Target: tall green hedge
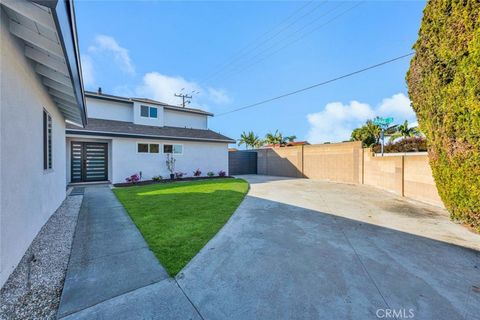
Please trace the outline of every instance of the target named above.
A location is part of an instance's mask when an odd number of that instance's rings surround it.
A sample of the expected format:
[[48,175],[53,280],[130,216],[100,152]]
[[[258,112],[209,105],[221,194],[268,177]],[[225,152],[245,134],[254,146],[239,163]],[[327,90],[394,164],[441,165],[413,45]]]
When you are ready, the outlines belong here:
[[426,5],[418,39],[414,46],[416,52],[407,75],[409,94],[418,118],[420,128],[427,136],[430,162],[439,193],[452,218],[470,224],[480,230],[480,0],[455,1],[451,0],[430,0]]

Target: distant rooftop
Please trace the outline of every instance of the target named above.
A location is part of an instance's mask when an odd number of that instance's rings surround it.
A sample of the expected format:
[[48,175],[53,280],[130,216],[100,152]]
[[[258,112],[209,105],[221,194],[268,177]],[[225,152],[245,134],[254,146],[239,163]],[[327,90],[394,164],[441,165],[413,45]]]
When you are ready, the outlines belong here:
[[156,100],[145,98],[125,97],[107,94],[100,92],[85,91],[85,96],[90,98],[94,98],[113,101],[121,102],[125,102],[129,103],[138,102],[158,105],[163,107],[166,109],[178,111],[183,112],[187,112],[201,114],[209,116],[213,116],[213,114],[209,112],[200,109],[176,106],[161,102]]
[[300,146],[305,145],[309,145],[311,144],[307,141],[296,141],[292,142],[288,142],[284,145],[276,144],[268,144],[263,146],[263,148],[272,148],[285,147]]

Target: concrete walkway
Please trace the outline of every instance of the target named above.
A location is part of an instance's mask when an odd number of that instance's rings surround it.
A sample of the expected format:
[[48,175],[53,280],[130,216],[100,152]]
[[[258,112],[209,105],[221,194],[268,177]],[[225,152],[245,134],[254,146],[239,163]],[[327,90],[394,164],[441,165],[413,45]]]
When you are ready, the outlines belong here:
[[170,278],[148,247],[145,241],[123,207],[107,185],[86,187],[75,233],[70,259],[57,317],[67,319],[149,319],[158,317],[166,319],[199,319],[198,314],[180,289],[175,280]]

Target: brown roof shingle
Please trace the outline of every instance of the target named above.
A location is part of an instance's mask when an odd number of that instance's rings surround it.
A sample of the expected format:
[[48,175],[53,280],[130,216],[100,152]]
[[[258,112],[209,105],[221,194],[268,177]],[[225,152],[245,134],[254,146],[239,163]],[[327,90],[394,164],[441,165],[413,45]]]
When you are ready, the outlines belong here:
[[196,141],[208,141],[234,143],[235,141],[223,135],[208,129],[200,129],[173,127],[161,127],[135,124],[131,122],[89,118],[88,123],[84,128],[68,123],[66,126],[66,133],[69,134],[94,135],[109,136],[130,137],[135,137],[155,139],[187,140]]

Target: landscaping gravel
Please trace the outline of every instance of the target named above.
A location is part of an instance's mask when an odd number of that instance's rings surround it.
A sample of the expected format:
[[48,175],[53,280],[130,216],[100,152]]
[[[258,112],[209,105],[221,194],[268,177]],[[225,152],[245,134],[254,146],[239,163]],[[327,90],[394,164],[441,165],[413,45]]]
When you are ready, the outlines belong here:
[[75,196],[68,196],[62,204],[42,228],[24,255],[19,264],[0,291],[0,319],[55,319],[59,303],[69,259],[74,232],[83,196],[77,195]]

